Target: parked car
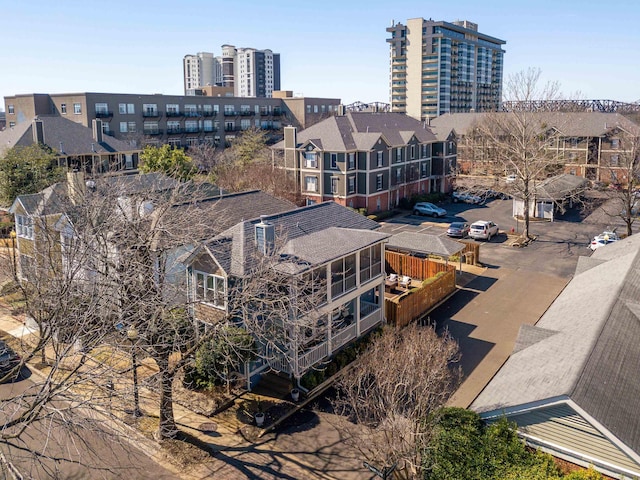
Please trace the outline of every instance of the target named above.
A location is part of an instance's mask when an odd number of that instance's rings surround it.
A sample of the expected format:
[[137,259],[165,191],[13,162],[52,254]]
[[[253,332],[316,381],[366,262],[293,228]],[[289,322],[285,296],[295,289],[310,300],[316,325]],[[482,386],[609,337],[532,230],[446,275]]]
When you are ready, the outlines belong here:
[[478,204],[482,203],[483,199],[480,196],[469,193],[470,192],[454,191],[452,197],[454,202],[458,202],[458,201],[467,203]]
[[490,241],[492,237],[498,234],[498,225],[491,221],[478,221],[473,223],[472,223],[470,227],[469,236],[474,239],[484,239]]
[[510,197],[510,195],[506,193],[500,191],[492,190],[491,189],[486,191],[485,196],[487,198],[495,198],[503,200],[511,198]]
[[617,241],[619,238],[615,232],[611,231],[606,231],[601,234],[595,236],[588,247],[592,250],[595,250],[601,247]]
[[2,340],[0,340],[0,378],[4,377],[10,372],[15,369],[15,375],[16,376],[10,377],[10,380],[15,380],[19,375],[19,369],[15,368],[21,363],[21,358]]
[[469,223],[463,222],[452,222],[446,232],[448,236],[453,237],[458,237],[463,238],[469,235],[470,226]]
[[413,212],[414,215],[425,215],[435,217],[444,217],[448,214],[446,210],[431,203],[427,202],[419,202],[414,205]]
[[518,177],[517,176],[516,174],[510,174],[505,177],[505,182],[508,183],[512,183],[516,182]]

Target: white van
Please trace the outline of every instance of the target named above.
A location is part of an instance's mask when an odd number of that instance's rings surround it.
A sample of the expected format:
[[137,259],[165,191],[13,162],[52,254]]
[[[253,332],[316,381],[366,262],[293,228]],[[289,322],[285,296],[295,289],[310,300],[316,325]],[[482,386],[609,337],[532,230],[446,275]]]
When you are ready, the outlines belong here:
[[478,221],[473,223],[470,227],[469,236],[474,239],[484,239],[490,241],[492,237],[498,234],[498,225],[491,221]]

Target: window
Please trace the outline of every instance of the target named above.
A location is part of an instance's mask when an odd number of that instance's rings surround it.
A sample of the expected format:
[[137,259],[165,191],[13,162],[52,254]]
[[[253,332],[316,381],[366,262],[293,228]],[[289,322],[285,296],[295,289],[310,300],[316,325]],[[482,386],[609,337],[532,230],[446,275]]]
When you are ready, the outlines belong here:
[[314,113],[318,113],[318,105],[314,105],[313,108],[314,106]]
[[245,114],[249,114],[251,111],[250,105],[241,105],[240,108],[241,113]]
[[401,148],[397,148],[396,151],[396,162],[401,162],[402,160],[402,150]]
[[127,128],[129,133],[136,133],[137,130],[136,123],[135,121],[131,122],[128,122]]
[[180,121],[167,121],[167,132],[168,134],[172,134],[181,133],[181,130]]
[[235,113],[235,109],[233,105],[225,105],[224,107],[224,111],[225,115],[232,115]]
[[310,114],[311,112],[311,105],[309,105],[305,106],[307,107],[307,113]]
[[158,113],[157,104],[143,104],[143,116],[158,116]]
[[379,191],[383,189],[383,176],[382,174],[378,174],[377,176],[376,174],[376,190]]
[[348,179],[348,193],[351,194],[355,193],[355,176],[349,176]]
[[337,169],[337,160],[338,156],[337,153],[331,153],[330,155],[330,159],[331,165],[330,163],[330,168],[335,169]]
[[415,151],[416,153],[415,145],[411,145],[410,148],[410,157],[411,159],[415,159]]
[[384,163],[383,156],[383,151],[379,151],[375,153],[377,153],[377,157],[376,166],[378,167],[382,167]]
[[8,114],[12,114],[16,113],[14,111],[14,106],[13,104],[9,104],[8,106],[7,104]]
[[60,107],[61,114],[67,114],[67,107],[65,103],[62,103]]
[[181,141],[178,137],[177,139],[169,139],[168,142],[169,145],[174,148],[178,148],[181,147]]
[[80,114],[82,113],[81,104],[79,103],[75,103],[73,104],[74,114]]
[[33,230],[33,221],[31,217],[20,215],[16,215],[16,233],[18,237],[29,239],[34,239]]
[[184,107],[184,111],[187,116],[197,116],[198,112],[197,111],[197,106],[193,104],[185,104]]
[[317,166],[316,154],[317,153],[309,151],[305,152],[305,167],[308,168],[316,168]]
[[420,166],[420,174],[421,178],[427,177],[428,175],[428,163],[426,162],[422,162]]
[[571,160],[575,160],[577,158],[577,154],[574,152],[570,152],[569,155],[569,159]]
[[246,130],[250,128],[251,128],[251,120],[249,119],[241,119],[241,121],[240,125],[242,130]]
[[158,122],[144,122],[143,129],[144,133],[147,134],[158,134],[159,132],[159,126]]
[[619,155],[611,155],[610,165],[613,166],[618,166],[619,160]]
[[232,121],[228,121],[226,122],[225,123],[225,131],[234,131],[235,129],[235,123]]
[[611,147],[612,149],[616,149],[619,148],[619,139],[615,138],[611,139]]
[[16,123],[12,121],[11,122],[10,120],[9,125],[10,128],[15,127]]
[[397,184],[401,183],[402,175],[402,169],[401,168],[397,168],[396,171],[396,184]]
[[331,180],[331,193],[334,194],[338,194],[339,188],[339,178],[337,177],[332,177]]
[[206,132],[211,132],[214,130],[213,127],[213,121],[209,119],[208,120],[204,120],[203,125],[203,130]]
[[[134,114],[135,112],[135,108],[134,104],[130,103],[129,104],[125,103],[120,103],[119,106],[119,114]],[[143,108],[144,109],[147,105],[144,105]]]
[[213,112],[212,107],[212,105],[209,105],[205,104],[203,108],[204,109],[204,113],[206,116],[210,116]]
[[95,111],[96,115],[104,115],[108,114],[108,107],[107,103],[96,103],[95,106]]
[[120,122],[120,133],[127,133],[127,122]]
[[306,190],[312,192],[317,192],[317,177],[313,176],[306,176],[305,178],[305,182]]
[[103,120],[102,125],[102,132],[105,134],[109,134],[111,133],[110,126],[109,122],[104,122]]
[[219,114],[219,105],[213,105],[213,111],[215,115]]
[[175,116],[179,115],[180,110],[179,109],[179,105],[177,104],[166,104],[166,112],[167,116]]
[[356,153],[352,152],[348,154],[348,169],[355,169],[355,154]]
[[224,277],[220,276],[207,274],[202,272],[195,271],[195,282],[196,292],[195,290],[196,299],[211,304],[216,307],[221,308],[225,308],[226,292],[226,286]]
[[186,121],[185,122],[185,131],[188,133],[195,133],[199,131],[198,125],[198,121],[196,120],[188,120]]

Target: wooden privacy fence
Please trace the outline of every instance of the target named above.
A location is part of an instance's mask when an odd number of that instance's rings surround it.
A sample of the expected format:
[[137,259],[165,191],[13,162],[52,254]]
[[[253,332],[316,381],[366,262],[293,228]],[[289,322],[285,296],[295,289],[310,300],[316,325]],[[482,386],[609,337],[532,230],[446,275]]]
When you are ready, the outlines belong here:
[[425,258],[421,258],[394,251],[385,251],[386,269],[386,274],[394,273],[411,277],[412,279],[423,280],[433,277],[439,273],[448,271],[451,267],[451,265],[448,266],[444,263]]
[[385,311],[386,319],[388,323],[397,327],[403,327],[425,315],[430,309],[453,292],[455,291],[455,267],[450,265],[448,271],[444,272],[437,278],[425,285],[420,284],[417,288],[412,288],[404,294],[394,298],[385,298]]

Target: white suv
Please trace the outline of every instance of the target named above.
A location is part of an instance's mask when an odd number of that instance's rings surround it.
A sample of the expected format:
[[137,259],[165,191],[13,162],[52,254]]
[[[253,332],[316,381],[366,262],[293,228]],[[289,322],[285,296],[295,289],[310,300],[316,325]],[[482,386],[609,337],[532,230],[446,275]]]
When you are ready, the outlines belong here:
[[469,236],[474,239],[485,239],[488,241],[490,241],[492,237],[498,234],[498,225],[491,221],[478,221],[473,223],[470,227]]

